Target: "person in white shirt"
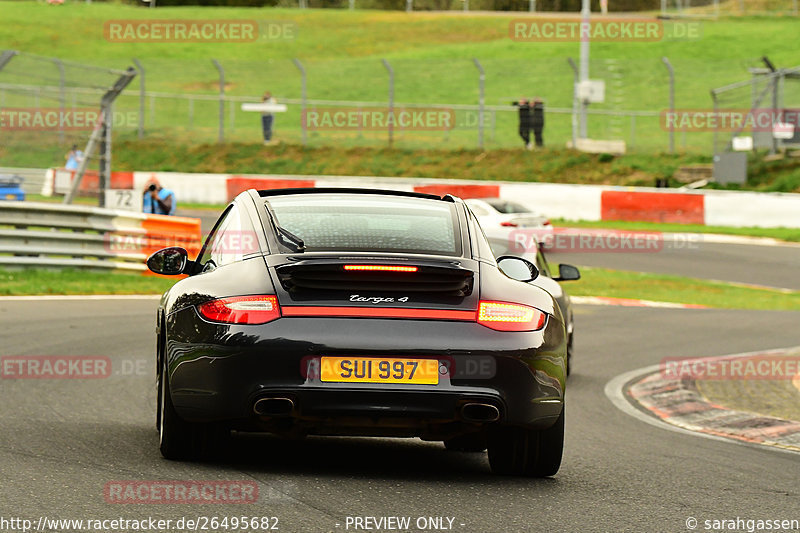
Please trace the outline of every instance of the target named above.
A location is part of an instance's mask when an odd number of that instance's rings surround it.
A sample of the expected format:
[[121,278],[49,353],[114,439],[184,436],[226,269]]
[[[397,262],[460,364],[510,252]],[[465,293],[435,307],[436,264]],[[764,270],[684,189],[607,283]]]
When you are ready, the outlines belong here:
[[[264,144],[266,145],[271,143],[272,135],[272,128],[274,117],[272,112],[264,111],[266,112],[262,112],[262,125],[264,140]],[[271,92],[268,91],[263,94],[262,101],[263,103],[272,104],[276,104],[276,99],[272,96]]]

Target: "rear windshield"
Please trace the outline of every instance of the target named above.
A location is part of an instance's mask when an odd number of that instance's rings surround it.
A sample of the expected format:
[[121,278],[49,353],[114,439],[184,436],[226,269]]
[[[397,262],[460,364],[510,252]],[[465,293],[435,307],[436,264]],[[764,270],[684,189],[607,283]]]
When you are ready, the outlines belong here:
[[278,224],[303,240],[307,251],[363,251],[420,253],[446,255],[461,255],[460,240],[457,236],[457,222],[454,204],[435,200],[371,195],[306,194],[281,197],[271,197],[266,201],[276,216]]

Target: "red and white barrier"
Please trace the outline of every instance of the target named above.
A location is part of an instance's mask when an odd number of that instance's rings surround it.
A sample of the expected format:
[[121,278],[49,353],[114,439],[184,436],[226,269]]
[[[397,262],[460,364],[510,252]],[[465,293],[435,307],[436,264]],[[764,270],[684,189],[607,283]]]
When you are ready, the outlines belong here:
[[[377,188],[430,193],[440,195],[449,193],[464,198],[498,197],[521,202],[552,218],[595,221],[604,220],[646,221],[745,227],[800,227],[800,194],[726,191],[688,191],[669,189],[540,183],[498,182],[412,178],[337,176],[202,174],[165,172],[114,172],[112,176],[112,188],[130,188],[142,192],[149,180],[156,179],[165,187],[174,191],[178,202],[225,204],[242,191],[249,188],[266,189],[297,187],[332,187]],[[58,193],[72,181],[70,171],[50,169],[42,194]],[[80,190],[96,188],[96,181],[90,181]]]

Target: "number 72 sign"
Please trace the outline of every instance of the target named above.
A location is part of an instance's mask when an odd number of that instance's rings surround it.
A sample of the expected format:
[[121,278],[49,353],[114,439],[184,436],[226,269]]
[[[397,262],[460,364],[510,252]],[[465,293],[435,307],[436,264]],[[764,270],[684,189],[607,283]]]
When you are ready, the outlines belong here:
[[140,212],[142,211],[142,194],[135,194],[135,191],[131,189],[107,189],[105,192],[105,208],[118,209]]

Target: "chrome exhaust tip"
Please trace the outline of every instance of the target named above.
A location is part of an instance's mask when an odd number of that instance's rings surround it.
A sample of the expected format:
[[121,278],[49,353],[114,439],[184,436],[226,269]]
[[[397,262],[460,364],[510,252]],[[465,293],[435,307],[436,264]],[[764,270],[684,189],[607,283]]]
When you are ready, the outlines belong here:
[[288,416],[294,411],[294,403],[291,399],[283,397],[274,397],[272,398],[261,398],[254,403],[253,410],[257,415],[264,416]]
[[500,410],[495,406],[490,404],[480,403],[467,403],[461,407],[461,414],[464,421],[471,422],[494,422],[500,419]]

